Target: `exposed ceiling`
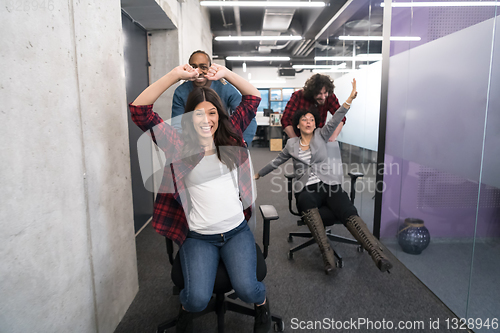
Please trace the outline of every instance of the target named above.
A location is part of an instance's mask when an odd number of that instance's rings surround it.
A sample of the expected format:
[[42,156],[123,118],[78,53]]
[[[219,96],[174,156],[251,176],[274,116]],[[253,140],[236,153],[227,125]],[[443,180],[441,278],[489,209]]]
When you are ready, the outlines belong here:
[[[340,35],[363,36],[382,36],[383,10],[380,6],[381,0],[325,0],[329,4],[322,8],[272,8],[236,7],[209,7],[211,29],[214,36],[263,36],[296,35],[302,36],[303,40],[295,41],[239,42],[213,41],[213,57],[224,58],[231,56],[290,56],[292,61],[280,62],[261,62],[255,63],[247,62],[247,66],[255,65],[259,66],[288,67],[299,64],[322,64],[326,62],[314,62],[314,56],[352,56],[354,48],[356,53],[381,53],[381,42],[375,41],[344,41],[337,39]],[[226,62],[230,68],[234,65],[239,66],[242,62]]]

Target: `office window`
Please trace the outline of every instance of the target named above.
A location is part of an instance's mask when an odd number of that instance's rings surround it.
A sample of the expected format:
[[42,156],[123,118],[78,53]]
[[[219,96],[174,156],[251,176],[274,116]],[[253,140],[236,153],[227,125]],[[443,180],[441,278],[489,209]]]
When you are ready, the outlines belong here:
[[271,101],[271,108],[273,111],[274,112],[279,112],[279,113],[283,112],[284,108],[284,107],[286,104],[286,102],[278,101]]
[[283,88],[282,91],[283,96],[282,99],[283,102],[288,102],[295,90],[295,88]]
[[269,89],[258,89],[261,94],[261,101],[258,107],[257,111],[262,111],[263,113],[263,110],[269,108]]
[[282,99],[282,89],[280,88],[271,88],[270,91],[270,100],[273,101],[281,101]]

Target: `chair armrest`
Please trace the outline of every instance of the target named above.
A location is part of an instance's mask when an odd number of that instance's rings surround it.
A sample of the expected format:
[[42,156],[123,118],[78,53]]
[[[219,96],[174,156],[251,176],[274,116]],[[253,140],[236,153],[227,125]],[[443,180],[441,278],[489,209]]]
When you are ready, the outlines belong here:
[[351,178],[352,179],[356,180],[359,177],[363,177],[364,175],[363,173],[359,172],[349,172],[348,174]]
[[165,236],[167,252],[170,264],[173,265],[174,260],[173,255],[173,241],[170,239],[166,237]]
[[259,206],[263,219],[266,220],[275,220],[279,219],[279,216],[274,206],[272,205],[261,205]]
[[295,174],[285,174],[285,176],[287,179],[287,190],[289,206],[289,210],[293,215],[300,216],[300,214],[299,213],[294,211],[292,206],[293,204],[293,181],[295,177]]
[[288,199],[291,204],[292,198],[292,183],[295,176],[292,174],[285,174],[285,176],[287,179],[287,187]]
[[364,174],[360,172],[349,172],[348,175],[350,176],[351,180],[351,188],[350,195],[351,203],[354,204],[355,194],[355,186],[357,179],[357,178],[365,176],[364,175]]
[[279,216],[274,206],[272,205],[260,205],[259,208],[263,218],[264,227],[263,230],[263,242],[264,250],[263,252],[264,258],[267,258],[268,252],[269,243],[270,235],[270,221],[279,219]]

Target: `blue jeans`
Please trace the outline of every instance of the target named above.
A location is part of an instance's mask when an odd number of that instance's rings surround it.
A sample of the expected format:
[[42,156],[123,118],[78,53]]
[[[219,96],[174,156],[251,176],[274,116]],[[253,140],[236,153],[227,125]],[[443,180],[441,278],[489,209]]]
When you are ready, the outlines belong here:
[[192,231],[188,232],[188,237],[179,249],[181,263],[184,280],[184,288],[180,293],[180,302],[188,312],[199,312],[205,309],[212,296],[219,260],[223,260],[233,287],[238,297],[244,302],[262,304],[265,299],[265,287],[263,283],[258,281],[256,275],[256,269],[257,261],[254,236],[245,220],[239,226],[223,234],[209,235],[203,235]]

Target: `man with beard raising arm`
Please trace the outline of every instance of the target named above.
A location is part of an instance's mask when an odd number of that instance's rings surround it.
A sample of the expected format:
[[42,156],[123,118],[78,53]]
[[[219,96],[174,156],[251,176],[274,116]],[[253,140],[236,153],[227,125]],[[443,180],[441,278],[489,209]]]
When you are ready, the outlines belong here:
[[[329,76],[320,74],[315,74],[306,81],[304,88],[293,93],[283,113],[281,121],[284,130],[290,139],[291,138],[296,137],[292,124],[293,115],[298,110],[308,110],[314,105],[318,109],[320,116],[320,121],[317,125],[318,128],[323,127],[326,121],[328,111],[333,115],[340,106],[337,98],[333,92],[334,87],[333,82]],[[344,117],[328,141],[335,141],[343,126],[345,124],[346,118]]]

